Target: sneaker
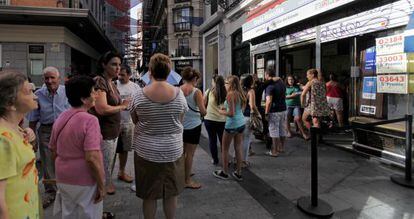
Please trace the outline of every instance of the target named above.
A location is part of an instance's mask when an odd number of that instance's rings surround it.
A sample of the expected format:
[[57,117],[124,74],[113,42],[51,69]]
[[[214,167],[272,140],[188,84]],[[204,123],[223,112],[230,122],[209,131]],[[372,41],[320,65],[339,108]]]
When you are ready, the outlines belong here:
[[225,172],[221,170],[217,170],[213,172],[213,175],[218,178],[220,179],[227,180],[229,178],[228,174],[224,173]]
[[131,185],[130,189],[134,192],[136,192],[136,185],[134,184],[132,185]]
[[232,174],[232,175],[235,179],[235,180],[239,181],[243,181],[242,175],[241,174],[239,175],[235,170]]

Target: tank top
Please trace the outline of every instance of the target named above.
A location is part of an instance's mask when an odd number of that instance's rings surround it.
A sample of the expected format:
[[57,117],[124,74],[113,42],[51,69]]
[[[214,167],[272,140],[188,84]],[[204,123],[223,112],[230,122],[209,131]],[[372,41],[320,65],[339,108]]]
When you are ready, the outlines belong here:
[[186,99],[189,110],[185,113],[183,121],[183,126],[185,130],[187,130],[195,128],[200,125],[201,125],[201,116],[196,102],[194,96],[197,90],[197,88],[193,88],[192,92],[187,96],[185,97]]
[[246,106],[243,112],[243,115],[246,117],[250,117],[251,111],[250,105],[249,102],[249,100],[250,102],[248,93],[250,90],[246,93],[247,99],[247,101]]
[[327,97],[342,98],[341,91],[341,90],[337,85],[333,85],[333,84],[328,82],[327,84],[326,82],[326,95]]
[[[235,105],[235,112],[233,116],[234,117],[226,116],[226,120],[225,127],[227,129],[235,129],[245,125],[245,123],[244,116],[242,110],[242,105],[240,100],[238,100]],[[227,111],[229,111],[229,107],[227,102],[226,100],[224,104],[225,106]]]
[[207,113],[204,119],[207,120],[218,122],[225,122],[227,117],[219,113],[219,109],[220,109],[222,105],[217,105],[213,91],[208,90],[206,93],[207,93],[208,97]]

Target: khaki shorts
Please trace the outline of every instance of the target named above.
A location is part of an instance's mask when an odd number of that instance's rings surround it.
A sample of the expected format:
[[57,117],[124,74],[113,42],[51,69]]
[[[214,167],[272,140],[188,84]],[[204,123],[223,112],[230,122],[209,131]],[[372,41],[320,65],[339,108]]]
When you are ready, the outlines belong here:
[[154,200],[164,198],[170,198],[179,195],[183,191],[185,183],[184,168],[184,156],[183,156],[174,162],[163,163],[159,163],[148,161],[142,158],[135,153],[134,152],[134,156],[136,187],[136,195],[140,198],[146,200]]
[[130,123],[122,123],[121,126],[120,131],[121,131],[119,135],[118,140],[116,152],[118,153],[131,151],[133,139],[134,129],[134,124]]

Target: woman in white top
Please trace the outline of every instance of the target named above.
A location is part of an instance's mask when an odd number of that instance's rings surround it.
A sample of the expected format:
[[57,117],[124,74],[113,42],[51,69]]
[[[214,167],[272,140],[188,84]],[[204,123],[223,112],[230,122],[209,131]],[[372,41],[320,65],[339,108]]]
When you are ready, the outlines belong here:
[[180,89],[168,84],[166,80],[170,71],[171,62],[168,56],[161,54],[156,54],[151,57],[149,65],[151,82],[148,86],[140,90],[134,95],[130,107],[132,120],[135,124],[135,131],[133,145],[135,153],[135,161],[136,195],[143,200],[143,208],[144,218],[155,218],[157,199],[163,199],[165,218],[174,218],[177,204],[177,196],[181,193],[184,188],[183,130],[182,122],[183,116],[188,109],[185,97],[183,93]]

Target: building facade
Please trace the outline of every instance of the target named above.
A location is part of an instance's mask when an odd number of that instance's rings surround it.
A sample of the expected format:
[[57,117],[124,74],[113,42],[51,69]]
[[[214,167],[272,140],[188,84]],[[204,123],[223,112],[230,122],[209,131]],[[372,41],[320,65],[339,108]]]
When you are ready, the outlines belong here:
[[240,1],[238,0],[211,0],[205,1],[204,12],[204,22],[199,29],[202,36],[203,64],[203,84],[204,90],[208,89],[211,85],[211,80],[214,74],[219,74],[224,76],[233,75],[237,75],[239,76],[251,73],[250,64],[250,42],[242,42],[242,25],[246,22],[247,16],[247,11],[259,1],[252,0]]
[[168,54],[168,43],[167,20],[167,0],[147,0],[149,1],[144,1],[142,6],[143,10],[143,22],[142,26],[143,38],[142,42],[143,46],[143,61],[142,68],[145,73],[148,69],[148,66],[150,58],[154,53],[159,53]]
[[168,0],[168,28],[169,54],[173,63],[173,68],[176,72],[180,73],[183,68],[187,66],[190,66],[201,71],[202,64],[201,61],[201,37],[199,33],[199,26],[203,17],[203,2],[199,0]]
[[108,16],[110,10],[107,2],[103,0],[48,0],[44,1],[28,0],[2,0],[0,4],[0,30],[8,30],[0,32],[0,68],[13,68],[25,73],[32,79],[36,86],[42,86],[42,69],[47,66],[54,66],[58,68],[62,77],[78,74],[96,74],[96,62],[100,55],[109,50],[116,50],[123,52],[123,41],[117,44],[117,38],[122,36],[111,35],[111,28],[114,17]]

